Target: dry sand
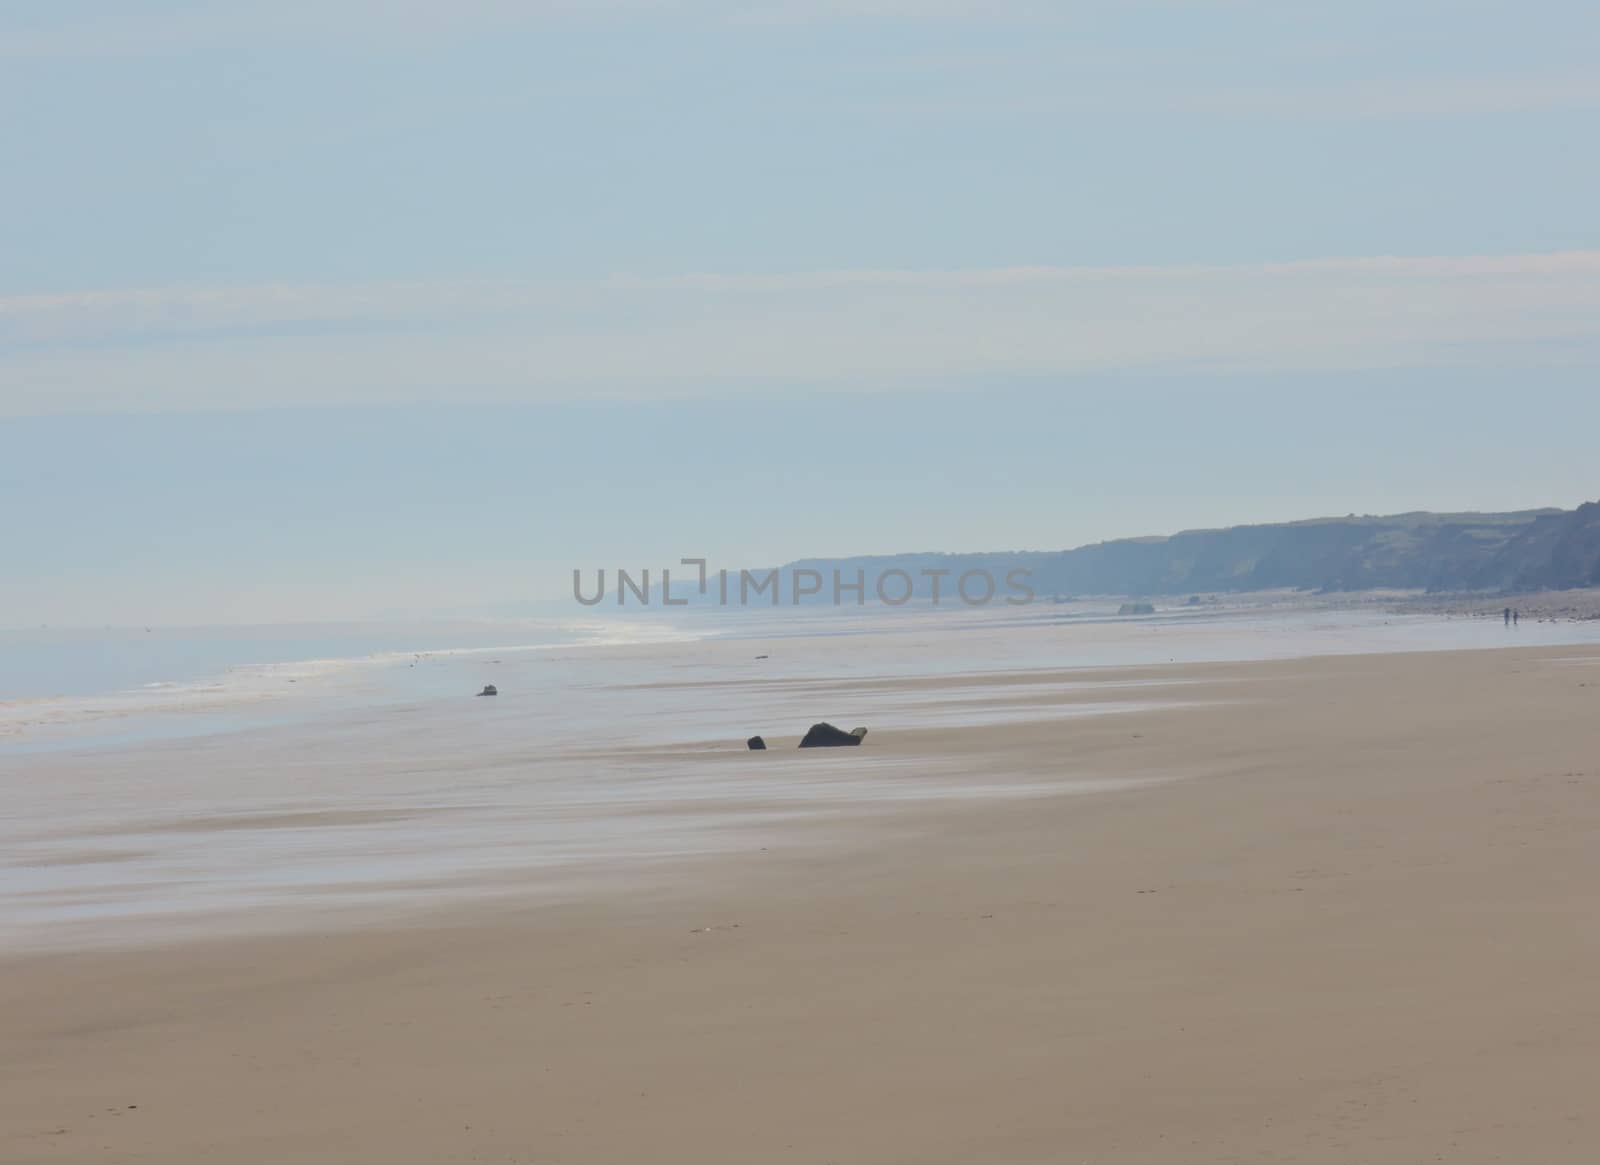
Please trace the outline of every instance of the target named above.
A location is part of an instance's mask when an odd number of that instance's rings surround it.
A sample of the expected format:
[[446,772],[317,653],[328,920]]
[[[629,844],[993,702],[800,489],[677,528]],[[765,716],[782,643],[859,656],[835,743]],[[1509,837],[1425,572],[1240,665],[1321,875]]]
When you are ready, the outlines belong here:
[[1178,778],[1106,794],[931,806],[847,822],[857,844],[802,853],[754,851],[667,869],[651,893],[466,911],[405,926],[0,963],[0,1162],[307,1163],[593,1162],[597,1163],[1580,1162],[1600,1159],[1600,1112],[1592,1102],[1600,1047],[1600,659],[1582,648],[1371,656],[1140,671],[1205,682],[1204,705],[950,733],[874,727],[867,749],[967,759],[971,771]]

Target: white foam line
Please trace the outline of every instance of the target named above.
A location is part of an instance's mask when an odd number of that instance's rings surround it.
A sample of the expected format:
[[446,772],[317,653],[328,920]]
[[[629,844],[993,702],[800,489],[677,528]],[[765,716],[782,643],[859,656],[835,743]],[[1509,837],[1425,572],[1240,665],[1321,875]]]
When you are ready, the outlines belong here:
[[350,657],[316,658],[226,667],[220,674],[188,682],[156,681],[116,692],[90,696],[34,697],[0,702],[0,739],[13,738],[33,729],[60,727],[149,714],[194,713],[279,701],[304,693],[287,689],[288,683],[313,685],[359,669],[392,667],[421,658],[445,659],[534,653],[555,650],[696,642],[710,636],[678,627],[645,627],[609,621],[583,620],[539,628],[547,632],[576,634],[584,637],[566,642],[397,650]]

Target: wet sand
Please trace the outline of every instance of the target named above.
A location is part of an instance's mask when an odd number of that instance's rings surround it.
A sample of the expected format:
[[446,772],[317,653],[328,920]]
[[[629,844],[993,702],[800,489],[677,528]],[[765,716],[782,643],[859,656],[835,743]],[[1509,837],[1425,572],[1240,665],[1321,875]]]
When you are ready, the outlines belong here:
[[[1600,656],[1591,648],[1547,648],[1142,667],[1124,677],[1173,684],[1174,700],[1096,717],[1054,716],[1073,692],[1030,696],[1031,717],[965,728],[875,726],[866,748],[818,755],[773,751],[772,763],[816,773],[882,758],[898,777],[1062,786],[1077,794],[863,802],[706,856],[663,862],[653,877],[519,898],[514,884],[480,903],[316,933],[12,958],[0,965],[0,1161],[32,1162],[949,1162],[1454,1162],[1591,1160],[1600,1149],[1591,1078],[1600,1043],[1594,971],[1600,964]],[[907,694],[938,694],[939,680],[903,682]],[[985,681],[967,678],[962,698],[985,699]]]

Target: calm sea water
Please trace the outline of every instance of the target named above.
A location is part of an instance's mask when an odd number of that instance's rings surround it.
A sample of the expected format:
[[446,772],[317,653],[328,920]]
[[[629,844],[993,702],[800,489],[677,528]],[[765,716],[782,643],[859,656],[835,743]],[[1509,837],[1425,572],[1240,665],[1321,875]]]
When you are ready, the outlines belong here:
[[157,686],[215,681],[240,669],[294,663],[355,661],[436,651],[503,647],[526,647],[602,640],[626,634],[626,624],[545,619],[514,622],[372,622],[262,626],[126,628],[0,631],[0,701],[107,694]]
[[[505,621],[432,621],[176,628],[170,627],[0,631],[0,750],[129,745],[138,741],[233,730],[254,724],[281,723],[315,715],[330,704],[427,696],[431,682],[459,683],[465,670],[491,684],[503,658],[564,647],[679,641],[699,636],[663,620],[546,619]],[[448,659],[458,664],[444,680],[440,664]]]

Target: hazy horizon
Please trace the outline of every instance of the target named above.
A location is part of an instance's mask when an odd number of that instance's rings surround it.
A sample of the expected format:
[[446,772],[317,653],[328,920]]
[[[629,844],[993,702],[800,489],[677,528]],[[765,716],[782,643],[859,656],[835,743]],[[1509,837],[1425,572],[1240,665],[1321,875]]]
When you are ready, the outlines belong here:
[[[136,630],[141,626],[174,628],[360,624],[399,620],[547,619],[564,615],[581,622],[587,619],[677,613],[661,602],[662,568],[679,580],[674,594],[681,597],[683,580],[694,578],[696,568],[676,558],[603,561],[581,564],[562,572],[554,590],[526,594],[494,593],[490,589],[457,602],[358,607],[263,618],[249,614],[219,619],[162,618],[80,623],[0,623],[0,633],[32,630],[91,631],[98,629]],[[860,550],[847,553],[802,553],[769,560],[707,559],[708,573],[723,569],[736,578],[740,570],[752,571],[759,582],[765,573],[801,563],[936,556],[963,557],[1015,554],[1063,553],[1117,541],[1158,541],[1181,535],[1259,525],[1302,524],[1366,519],[1377,520],[1420,515],[1462,517],[1475,514],[1568,513],[1592,498],[1564,506],[1530,506],[1493,510],[1405,510],[1381,513],[1318,514],[1259,523],[1237,522],[1124,535],[1065,546],[904,547]],[[597,569],[613,580],[600,605],[575,602],[571,570],[581,570],[583,593],[594,595]],[[653,591],[652,603],[618,602],[618,570],[627,571],[634,584]],[[786,590],[779,607],[792,605]],[[756,611],[767,596],[757,595]],[[747,605],[734,600],[734,609]]]

